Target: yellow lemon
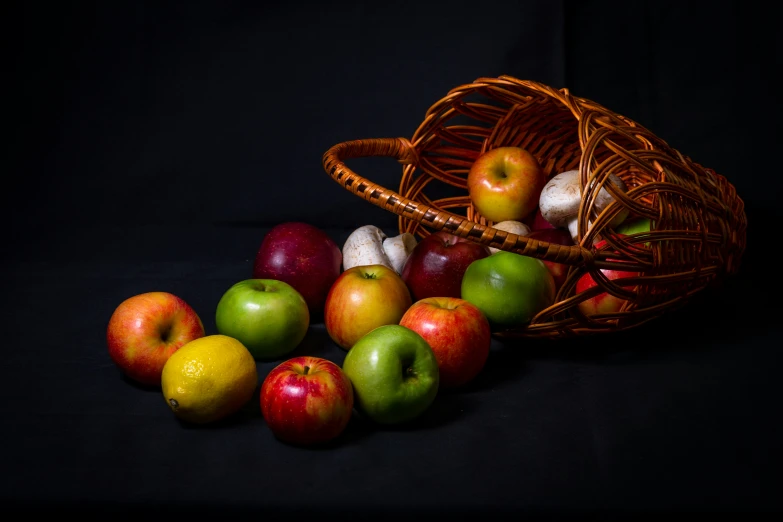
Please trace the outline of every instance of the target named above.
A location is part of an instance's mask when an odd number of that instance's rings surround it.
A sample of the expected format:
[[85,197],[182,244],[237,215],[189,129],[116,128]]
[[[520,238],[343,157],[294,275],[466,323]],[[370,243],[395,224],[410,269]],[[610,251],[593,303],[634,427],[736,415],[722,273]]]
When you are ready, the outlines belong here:
[[236,412],[250,400],[257,386],[258,378],[256,363],[251,353],[240,341],[226,335],[209,335],[188,342],[170,356],[163,368],[161,378],[162,391],[167,404],[179,419],[190,423],[203,424],[219,420]]

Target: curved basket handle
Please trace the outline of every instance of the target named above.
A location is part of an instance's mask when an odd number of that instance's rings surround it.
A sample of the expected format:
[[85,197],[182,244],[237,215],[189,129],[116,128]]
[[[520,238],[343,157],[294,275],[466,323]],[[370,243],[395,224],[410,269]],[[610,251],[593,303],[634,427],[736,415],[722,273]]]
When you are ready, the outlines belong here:
[[411,142],[404,138],[374,138],[348,141],[335,145],[325,152],[322,159],[323,167],[330,176],[347,190],[377,206],[436,230],[443,230],[483,245],[540,259],[570,265],[592,264],[598,268],[618,268],[618,263],[608,263],[601,260],[600,256],[578,245],[568,246],[537,240],[473,222],[462,216],[430,207],[420,202],[416,202],[361,177],[346,166],[344,160],[352,158],[376,156],[396,158],[401,164],[418,164],[418,156]]

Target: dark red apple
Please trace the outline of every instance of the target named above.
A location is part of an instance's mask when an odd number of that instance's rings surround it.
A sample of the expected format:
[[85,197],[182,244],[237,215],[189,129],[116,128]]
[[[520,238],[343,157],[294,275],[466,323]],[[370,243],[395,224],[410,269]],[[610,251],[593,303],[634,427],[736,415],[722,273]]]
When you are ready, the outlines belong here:
[[[625,304],[627,300],[615,296],[607,292],[604,292],[589,299],[582,301],[578,304],[579,309],[586,315],[591,315],[618,312]],[[590,273],[586,273],[581,276],[576,285],[576,293],[578,294],[598,285],[593,278]],[[621,270],[601,269],[601,272],[610,280],[639,276],[638,272],[625,271]],[[602,248],[606,242],[604,239],[595,244],[596,249]]]
[[340,248],[326,232],[312,225],[301,222],[284,222],[273,227],[264,237],[256,256],[253,271],[253,277],[259,279],[275,279],[287,283],[299,292],[306,301],[312,320],[322,320],[326,297],[331,286],[341,273],[342,254]]
[[533,214],[533,216],[529,225],[532,231],[553,229],[556,228],[543,217],[539,206]]
[[[545,228],[543,229],[534,230],[526,236],[528,237],[550,243],[568,246],[575,245],[570,233],[566,229],[558,228]],[[541,259],[552,275],[555,282],[555,286],[556,290],[560,288],[567,276],[570,266],[566,264]]]
[[461,297],[461,286],[464,273],[472,262],[490,256],[490,251],[487,247],[442,230],[433,233],[420,241],[412,251],[402,269],[401,276],[408,287],[414,302],[429,297]]

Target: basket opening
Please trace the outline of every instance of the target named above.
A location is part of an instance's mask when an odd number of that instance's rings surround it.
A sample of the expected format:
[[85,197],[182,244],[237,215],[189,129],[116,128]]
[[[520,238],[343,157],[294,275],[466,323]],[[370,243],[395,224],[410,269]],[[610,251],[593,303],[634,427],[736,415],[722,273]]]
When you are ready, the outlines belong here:
[[[479,155],[491,149],[503,146],[518,146],[527,150],[537,158],[547,177],[578,168],[585,157],[589,158],[587,169],[598,176],[618,175],[630,189],[649,183],[660,177],[660,169],[651,161],[628,161],[626,157],[645,158],[654,146],[666,146],[640,126],[587,101],[581,110],[573,109],[572,99],[558,93],[520,89],[510,90],[501,86],[492,85],[452,92],[428,111],[427,117],[415,132],[412,141],[420,157],[418,165],[406,167],[399,188],[400,193],[413,199],[486,225],[494,224],[479,214],[466,196],[467,175],[471,165]],[[655,218],[658,213],[654,192],[648,192],[626,202],[633,214]],[[423,228],[414,223],[405,227],[426,234]],[[592,222],[598,215],[588,207],[588,220]],[[458,188],[457,193],[446,186]]]
[[[472,207],[467,190],[467,175],[473,162],[484,152],[500,146],[520,146],[537,158],[547,176],[578,168],[582,177],[582,202],[578,215],[580,249],[564,250],[540,243],[522,242],[506,246],[557,262],[567,260],[570,266],[554,303],[526,324],[498,335],[558,338],[590,332],[615,331],[639,325],[687,302],[690,296],[726,275],[737,271],[746,245],[746,219],[741,199],[725,178],[691,161],[642,126],[591,101],[539,83],[505,77],[480,79],[453,89],[429,109],[410,141],[405,140],[404,155],[394,154],[406,160],[397,192],[410,203],[385,207],[398,214],[399,229],[424,237],[433,231],[426,227],[452,230],[485,244],[497,244],[497,234],[480,232],[472,223],[493,226]],[[602,291],[624,300],[621,309],[585,314],[580,304]],[[596,211],[595,199],[612,174],[624,181],[627,191],[609,187],[616,200],[603,212]],[[628,218],[645,217],[653,224],[650,230],[624,236],[614,230],[627,213]],[[640,274],[621,283],[600,276],[600,270],[612,267]],[[590,272],[600,289],[576,292],[577,282]],[[592,240],[604,239],[609,246],[595,247],[590,256],[577,257]]]

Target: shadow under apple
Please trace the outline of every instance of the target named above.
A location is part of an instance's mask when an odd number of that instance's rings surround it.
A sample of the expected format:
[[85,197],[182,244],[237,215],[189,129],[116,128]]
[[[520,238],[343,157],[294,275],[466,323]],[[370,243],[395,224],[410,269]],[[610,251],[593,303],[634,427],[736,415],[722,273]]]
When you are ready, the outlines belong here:
[[469,413],[473,409],[464,398],[457,395],[445,395],[436,397],[431,406],[419,416],[409,421],[396,424],[384,424],[378,423],[361,414],[358,410],[354,409],[351,419],[342,433],[332,440],[308,445],[299,445],[278,441],[292,448],[302,449],[312,451],[328,451],[344,446],[362,444],[363,440],[370,438],[378,432],[397,432],[434,430],[457,421]]
[[295,349],[284,357],[280,358],[278,362],[291,358],[302,356],[310,356],[324,358],[341,366],[347,352],[338,346],[329,336],[323,324],[311,324],[304,338]]
[[263,418],[261,414],[259,401],[260,383],[254,391],[250,399],[241,407],[235,412],[221,419],[211,422],[203,424],[192,423],[177,419],[177,421],[183,429],[192,430],[215,430],[236,429],[236,427],[246,425],[250,423],[259,422],[263,423]]
[[357,409],[348,427],[365,436],[378,431],[413,431],[438,429],[442,427],[456,422],[470,413],[474,405],[464,397],[457,394],[439,392],[429,407],[417,417],[408,421],[395,424],[386,424],[378,423],[363,415]]
[[475,394],[493,388],[500,382],[521,378],[525,370],[525,353],[520,346],[508,346],[509,342],[492,337],[489,355],[481,371],[470,381],[458,387],[438,391],[440,395]]
[[159,385],[144,384],[130,377],[119,369],[117,369],[120,379],[127,385],[137,390],[147,392],[161,393],[161,386]]
[[708,288],[695,295],[685,304],[679,308],[670,310],[646,323],[628,329],[609,332],[598,332],[565,339],[531,339],[521,338],[493,339],[493,346],[497,344],[498,348],[492,351],[485,370],[477,378],[477,382],[494,382],[505,373],[513,373],[522,361],[561,360],[580,362],[608,364],[621,364],[666,357],[675,354],[691,354],[704,352],[713,349],[715,345],[742,341],[742,330],[736,327],[740,315],[760,315],[735,306],[740,283],[728,280],[722,287]]

